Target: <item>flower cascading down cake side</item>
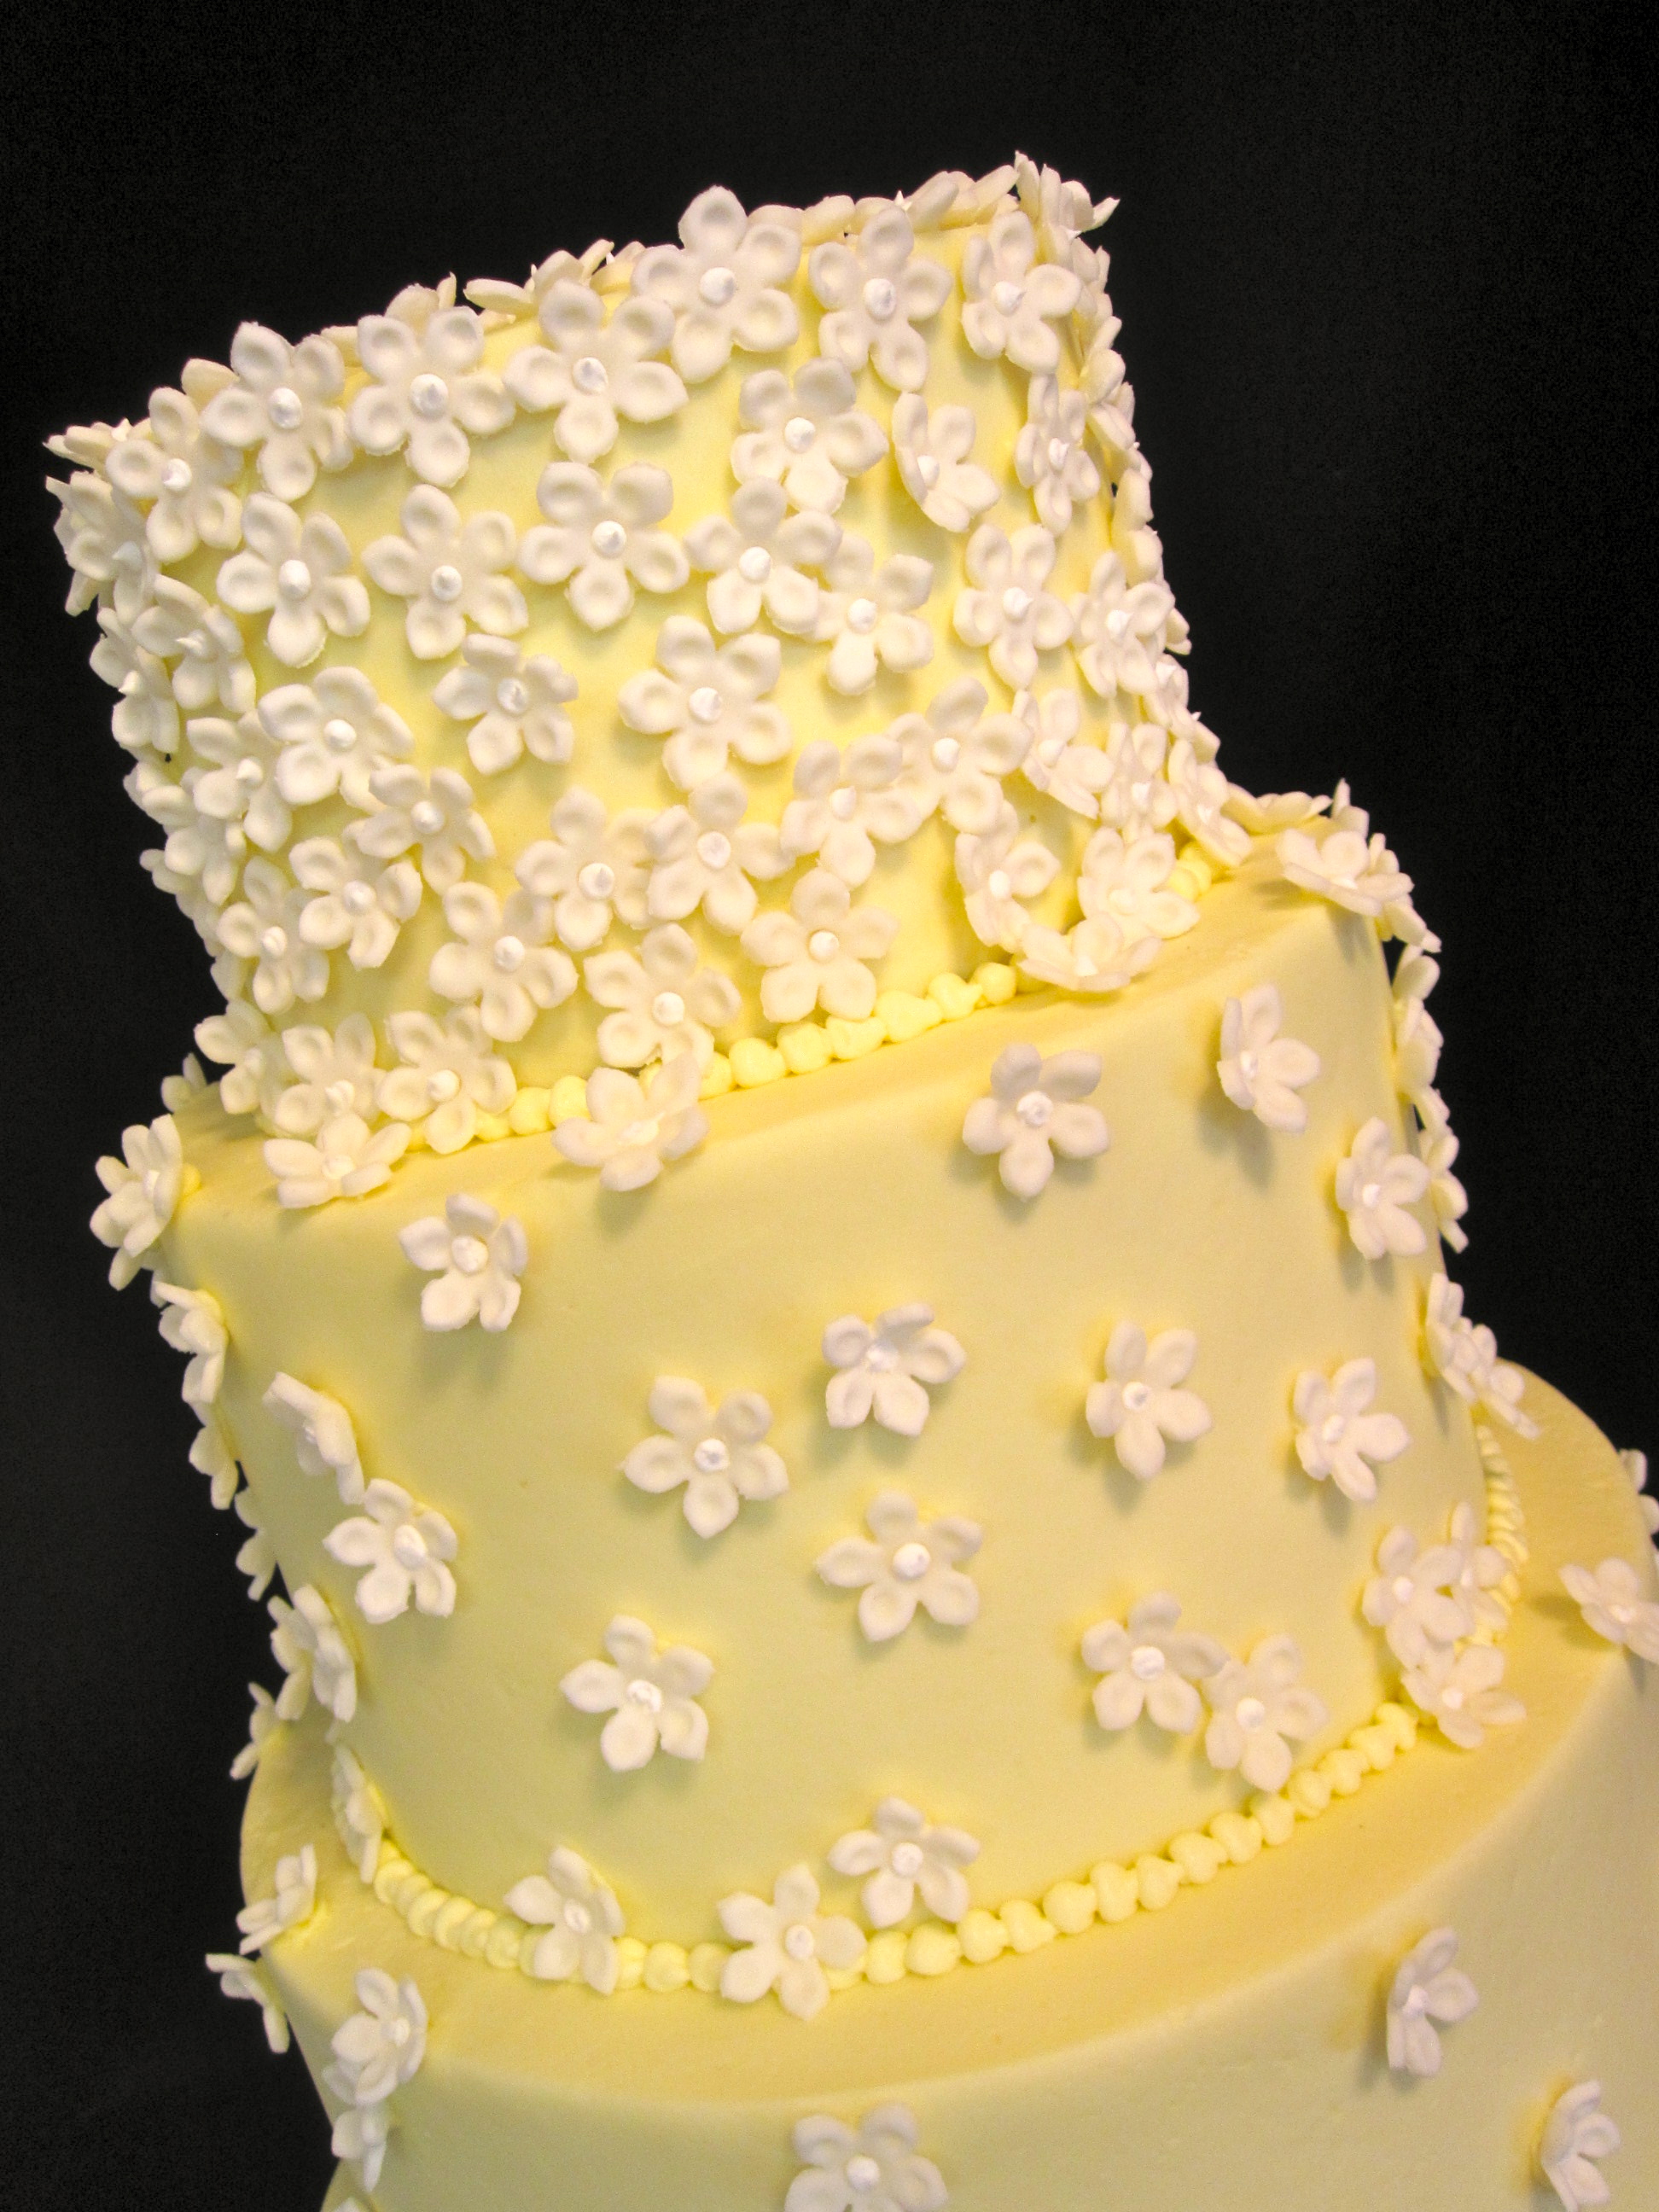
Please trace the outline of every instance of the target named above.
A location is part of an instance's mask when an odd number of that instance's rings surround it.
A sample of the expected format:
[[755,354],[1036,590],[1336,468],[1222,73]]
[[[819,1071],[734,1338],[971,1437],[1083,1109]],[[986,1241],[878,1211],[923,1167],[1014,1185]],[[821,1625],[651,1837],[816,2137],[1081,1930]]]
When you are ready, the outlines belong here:
[[670,246],[554,253],[524,282],[410,286],[386,312],[293,343],[251,322],[131,422],[64,432],[58,527],[155,848],[143,864],[196,924],[223,999],[153,1119],[100,1164],[112,1282],[145,1273],[202,1429],[191,1460],[249,1530],[238,1562],[270,1614],[281,1689],[253,1688],[240,1948],[208,1961],[313,2068],[341,2160],[331,2207],[921,2212],[929,2207],[1328,2207],[1391,2174],[1413,2207],[1582,2206],[1659,2191],[1659,2130],[1640,2138],[1641,2057],[1659,2033],[1659,1621],[1644,1466],[1503,1359],[1445,1271],[1466,1216],[1429,1004],[1441,953],[1395,856],[1348,794],[1251,796],[1193,709],[1097,232],[1112,207],[1024,159],[987,177],[797,210],[700,194]]

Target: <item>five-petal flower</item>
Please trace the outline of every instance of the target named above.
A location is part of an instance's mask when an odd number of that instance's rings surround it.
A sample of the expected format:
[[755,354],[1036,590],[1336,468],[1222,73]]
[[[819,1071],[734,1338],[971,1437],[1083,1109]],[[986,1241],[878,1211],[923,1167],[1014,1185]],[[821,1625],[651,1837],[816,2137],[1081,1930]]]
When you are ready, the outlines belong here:
[[1650,1664],[1659,1667],[1659,1601],[1644,1596],[1642,1579],[1629,1561],[1616,1557],[1604,1559],[1595,1571],[1571,1563],[1559,1569],[1561,1580],[1574,1601],[1580,1607],[1585,1623],[1594,1632]]
[[710,619],[716,631],[724,635],[749,631],[764,611],[778,630],[798,635],[811,635],[817,617],[821,585],[807,570],[821,570],[841,544],[842,527],[825,514],[810,510],[793,514],[781,484],[761,476],[741,484],[732,498],[729,515],[709,514],[687,531],[684,548],[693,568],[708,575],[707,594]]
[[976,1155],[998,1155],[1001,1182],[1014,1196],[1027,1201],[1040,1194],[1052,1177],[1055,1150],[1065,1158],[1081,1160],[1103,1154],[1110,1142],[1108,1123],[1097,1108],[1082,1103],[1099,1086],[1103,1064],[1098,1054],[1067,1050],[1044,1059],[1035,1045],[1018,1042],[1005,1048],[992,1066],[990,1095],[974,1101],[963,1122],[963,1140]]
[[1293,1638],[1279,1634],[1257,1642],[1247,1662],[1231,1657],[1203,1686],[1212,1715],[1206,1730],[1205,1750],[1212,1765],[1219,1771],[1238,1771],[1252,1787],[1267,1794],[1279,1791],[1290,1776],[1292,1743],[1313,1735],[1328,1724],[1329,1711],[1315,1692],[1301,1684],[1303,1656]]
[[506,388],[520,406],[532,412],[555,411],[554,436],[562,451],[578,463],[589,464],[611,450],[619,433],[619,416],[636,423],[660,422],[685,405],[688,392],[676,370],[658,359],[675,336],[675,313],[660,301],[635,297],[623,301],[606,324],[603,300],[587,287],[561,278],[544,293],[538,315],[545,343],[525,347],[511,357],[503,371]]
[[702,1654],[684,1644],[659,1648],[655,1635],[643,1621],[619,1613],[611,1621],[603,1638],[611,1662],[586,1660],[563,1676],[559,1687],[570,1705],[583,1714],[611,1714],[600,1735],[600,1756],[613,1772],[633,1771],[646,1765],[659,1749],[678,1759],[696,1761],[704,1758],[709,1724],[698,1699],[713,1677],[714,1663]]
[[838,1370],[826,1388],[826,1408],[831,1427],[854,1428],[873,1416],[878,1425],[908,1437],[919,1435],[932,1410],[927,1391],[954,1378],[965,1365],[965,1353],[955,1336],[934,1326],[933,1307],[917,1302],[885,1310],[872,1325],[855,1316],[845,1316],[826,1326],[823,1341],[823,1358]]
[[931,661],[935,646],[931,629],[915,611],[931,595],[933,565],[915,555],[896,553],[877,568],[872,547],[864,538],[848,533],[824,565],[825,581],[832,587],[821,592],[813,635],[820,642],[833,641],[826,670],[830,688],[844,696],[857,696],[872,688],[879,666],[902,674]]
[[1366,1357],[1344,1362],[1329,1380],[1320,1370],[1305,1370],[1297,1375],[1292,1396],[1297,1455],[1304,1471],[1316,1482],[1331,1479],[1346,1497],[1366,1504],[1376,1497],[1375,1466],[1389,1462],[1407,1449],[1411,1439],[1402,1422],[1394,1415],[1369,1411],[1376,1391],[1376,1362]]
[[342,1503],[356,1505],[364,1497],[364,1477],[353,1425],[346,1407],[333,1397],[303,1384],[288,1373],[279,1370],[264,1395],[264,1406],[295,1433],[296,1461],[303,1472],[313,1476],[332,1475]]
[[777,639],[755,633],[740,635],[717,647],[706,628],[693,618],[676,615],[665,623],[657,640],[657,667],[630,677],[618,691],[617,709],[627,726],[645,735],[665,737],[663,765],[674,783],[687,792],[725,770],[731,752],[751,765],[765,764],[782,757],[791,745],[791,726],[780,708],[766,701],[781,672],[781,649]]
[[433,703],[453,720],[471,724],[467,741],[469,757],[479,775],[495,775],[514,765],[526,750],[535,759],[556,766],[568,763],[574,750],[574,730],[565,708],[577,694],[577,683],[555,658],[544,654],[526,655],[509,640],[479,632],[467,635],[461,647],[463,665],[450,670],[434,688]]
[[587,465],[568,462],[550,464],[538,479],[536,499],[546,520],[527,532],[519,550],[519,568],[532,581],[549,586],[565,582],[570,606],[586,627],[596,631],[611,628],[626,616],[635,603],[635,586],[656,595],[677,591],[690,575],[687,554],[677,539],[656,527],[673,504],[673,483],[666,470],[641,462],[618,468],[607,484]]
[[642,1080],[615,1068],[599,1067],[586,1080],[585,1112],[562,1121],[552,1134],[556,1148],[575,1166],[599,1170],[602,1187],[617,1192],[637,1189],[657,1179],[664,1165],[700,1146],[708,1133],[708,1119],[697,1103],[701,1076],[694,1055],[685,1052],[648,1070]]
[[676,368],[689,385],[704,383],[726,365],[734,346],[747,352],[775,352],[792,344],[799,334],[799,311],[783,289],[798,268],[801,249],[799,233],[767,210],[750,216],[730,191],[716,185],[703,191],[689,205],[678,225],[681,245],[647,247],[634,264],[631,284],[635,294],[668,307],[676,316],[670,351]]
[[278,1202],[288,1208],[302,1209],[328,1203],[337,1199],[362,1197],[387,1183],[392,1168],[407,1148],[410,1133],[402,1123],[390,1122],[373,1131],[362,1115],[350,1110],[330,1116],[312,1138],[274,1138],[264,1144],[263,1158],[276,1180]]
[[1091,1626],[1081,1641],[1083,1664],[1101,1677],[1091,1695],[1095,1715],[1102,1728],[1115,1733],[1128,1729],[1145,1713],[1158,1729],[1171,1734],[1187,1734],[1196,1728],[1202,1711],[1196,1684],[1218,1675],[1226,1662],[1226,1653],[1212,1638],[1177,1626],[1182,1609],[1178,1601],[1168,1593],[1156,1593],[1135,1602],[1123,1624],[1112,1619]]
[[1620,2149],[1622,2136],[1617,2125],[1601,2108],[1602,2091],[1599,2081],[1585,2081],[1571,2087],[1558,2098],[1550,2111],[1539,2143],[1538,2160],[1540,2172],[1557,2195],[1566,2212],[1585,2212],[1610,2202],[1610,2190],[1598,2162]]
[[1506,1423],[1523,1437],[1537,1436],[1537,1425],[1521,1409],[1525,1378],[1520,1368],[1499,1359],[1494,1333],[1486,1325],[1475,1325],[1462,1313],[1462,1291],[1441,1273],[1436,1273],[1427,1291],[1424,1322],[1425,1364],[1459,1397]]
[[924,1522],[914,1500],[902,1492],[881,1492],[865,1515],[871,1538],[846,1537],[831,1545],[815,1562],[819,1578],[835,1589],[859,1589],[858,1620],[864,1636],[870,1642],[888,1641],[910,1626],[919,1604],[939,1626],[964,1628],[978,1618],[979,1589],[962,1566],[979,1551],[984,1537],[981,1525],[962,1516],[945,1516]]
[[797,2123],[793,2136],[793,2151],[805,2164],[790,2185],[784,2212],[939,2212],[949,2196],[937,2165],[918,2154],[919,2130],[913,2113],[903,2106],[892,2103],[867,2113],[856,2131],[829,2116],[811,2116]]
[[1250,1112],[1268,1128],[1298,1133],[1307,1127],[1307,1104],[1296,1094],[1320,1076],[1322,1064],[1317,1054],[1297,1039],[1280,1035],[1284,1011],[1276,986],[1267,982],[1248,990],[1241,999],[1228,998],[1224,1006],[1217,1073],[1226,1097],[1243,1111]]
[[1073,634],[1072,610],[1047,586],[1057,551],[1051,533],[1041,524],[1021,526],[1010,536],[994,524],[982,524],[968,541],[965,560],[969,585],[957,595],[952,617],[957,635],[966,645],[988,648],[996,675],[1015,690],[1030,686],[1036,674],[1039,653],[1057,649]]
[[843,1916],[819,1913],[820,1886],[804,1863],[786,1870],[775,1881],[772,1903],[750,1893],[738,1893],[721,1900],[718,1908],[724,1929],[741,1948],[733,1951],[722,1969],[721,1995],[736,2002],[752,2003],[775,1987],[784,2008],[800,2020],[814,2017],[828,2001],[830,1987],[824,1970],[849,1971],[860,1964],[866,1941],[854,1922]]
[[237,1922],[243,1936],[238,1950],[246,1956],[259,1950],[278,1936],[307,1922],[315,1909],[317,1865],[314,1846],[307,1843],[297,1853],[278,1856],[273,1876],[273,1894],[268,1899],[255,1899],[237,1913]]
[[902,480],[919,509],[939,527],[954,534],[966,532],[979,515],[997,503],[998,484],[989,472],[969,459],[976,433],[975,416],[968,406],[945,405],[930,411],[920,393],[908,392],[895,404],[892,422],[893,447]]
[[820,1005],[829,1013],[855,1021],[868,1018],[876,1002],[877,983],[867,963],[884,957],[897,932],[896,918],[873,906],[854,907],[847,884],[821,866],[810,871],[793,886],[788,912],[768,911],[757,915],[741,933],[743,950],[767,971],[762,981],[762,1007],[768,1020],[781,1024],[799,1021]]
[[433,1277],[421,1294],[421,1318],[426,1328],[440,1331],[457,1330],[477,1319],[485,1331],[500,1332],[509,1325],[518,1310],[521,1291],[520,1279],[528,1261],[528,1247],[523,1226],[515,1218],[503,1220],[495,1207],[461,1192],[447,1199],[444,1217],[426,1217],[407,1224],[398,1234],[399,1244],[410,1262]]
[[152,1250],[183,1197],[197,1185],[200,1176],[185,1163],[179,1133],[171,1114],[163,1114],[147,1126],[134,1123],[123,1131],[121,1158],[104,1155],[97,1163],[97,1174],[107,1194],[91,1218],[92,1232],[115,1254],[110,1267],[110,1281],[118,1290],[131,1281],[143,1266],[155,1264],[143,1256]]
[[888,453],[888,440],[876,420],[855,408],[852,375],[838,362],[819,358],[803,364],[792,379],[777,370],[764,370],[745,380],[739,392],[740,430],[732,449],[732,469],[740,485],[763,479],[781,483],[792,507],[832,515],[843,501],[849,480],[866,473]]
[[515,407],[499,375],[482,367],[484,329],[473,308],[453,304],[432,314],[419,329],[393,314],[362,317],[356,331],[358,357],[369,380],[355,395],[346,416],[351,435],[366,452],[381,456],[402,450],[411,470],[427,483],[446,487],[457,484],[467,471],[471,458],[470,438],[498,433],[511,422]]
[[684,1513],[689,1526],[704,1540],[722,1533],[737,1518],[742,1500],[758,1501],[779,1496],[788,1486],[787,1469],[778,1450],[764,1441],[772,1425],[772,1410],[763,1397],[753,1391],[730,1392],[715,1408],[702,1386],[686,1379],[662,1376],[653,1383],[647,1406],[660,1432],[637,1443],[622,1462],[621,1471],[638,1489],[657,1496],[684,1486]]
[[1391,2069],[1421,2078],[1434,2078],[1442,2070],[1443,2048],[1435,2024],[1451,2025],[1468,2018],[1478,2006],[1478,1993],[1468,1975],[1453,1965],[1460,1945],[1453,1929],[1442,1927],[1424,1936],[1402,1960],[1391,1983],[1386,2006],[1387,2058]]
[[362,1498],[363,1513],[337,1523],[323,1540],[325,1547],[340,1564],[368,1569],[356,1583],[355,1596],[359,1609],[371,1624],[383,1625],[406,1611],[412,1601],[421,1613],[445,1618],[453,1612],[456,1596],[455,1578],[447,1563],[456,1556],[459,1540],[447,1517],[430,1509],[418,1507],[402,1486],[379,1479],[368,1485]]
[[222,605],[240,615],[269,614],[265,640],[274,657],[289,667],[306,666],[321,653],[328,635],[358,636],[368,628],[370,611],[368,591],[352,574],[350,548],[339,526],[325,514],[313,514],[303,523],[293,509],[268,493],[255,493],[247,501],[242,516],[244,546],[219,568],[216,588]]
[[521,591],[506,571],[514,562],[519,540],[510,517],[495,509],[473,513],[464,519],[448,495],[429,483],[411,489],[401,507],[401,535],[384,535],[364,548],[363,568],[381,589],[408,602],[404,630],[410,651],[420,659],[442,659],[462,646],[470,623],[495,635],[512,635],[526,628],[529,617]]
[[1431,1645],[1418,1663],[1403,1670],[1404,1688],[1425,1717],[1434,1721],[1449,1741],[1467,1750],[1480,1747],[1486,1727],[1514,1725],[1525,1718],[1525,1707],[1501,1686],[1505,1671],[1504,1653],[1491,1644],[1463,1643],[1451,1649]]
[[527,1970],[535,1978],[560,1981],[580,1979],[600,1995],[614,1991],[621,1966],[616,1939],[624,1932],[624,1919],[615,1893],[597,1878],[586,1863],[574,1850],[561,1845],[548,1856],[545,1874],[526,1877],[514,1885],[506,1896],[507,1909],[531,1926],[544,1929],[531,1955]]
[[310,336],[295,346],[259,324],[244,323],[235,333],[228,356],[235,380],[212,395],[202,410],[202,428],[224,445],[256,453],[258,473],[267,490],[284,502],[297,502],[312,489],[319,466],[337,471],[350,459],[350,446],[341,399],[345,367],[338,348],[327,337]]
[[665,924],[647,933],[635,953],[619,950],[598,953],[584,962],[584,978],[589,995],[599,1006],[614,1009],[599,1024],[598,1041],[602,1057],[612,1065],[637,1069],[653,1059],[669,1060],[689,1053],[700,1066],[706,1066],[713,1053],[713,1032],[730,1024],[740,1011],[741,999],[731,978],[719,970],[700,965],[696,941],[678,924]]
[[567,953],[550,943],[555,929],[555,902],[518,888],[503,901],[483,884],[463,880],[444,893],[444,919],[455,935],[434,951],[428,976],[433,989],[457,1004],[476,1005],[483,1030],[494,1040],[514,1042],[526,1035],[540,1010],[550,1010],[562,1004],[576,989],[576,971]]
[[928,344],[914,324],[932,319],[951,295],[951,277],[943,265],[915,252],[915,234],[908,215],[898,206],[888,206],[872,217],[850,240],[833,240],[817,246],[809,258],[808,275],[814,294],[827,312],[819,319],[818,338],[820,352],[854,374],[872,360],[877,374],[896,391],[919,392],[928,372]]
[[915,1806],[897,1796],[887,1796],[875,1807],[871,1827],[846,1833],[829,1849],[827,1862],[838,1874],[866,1877],[860,1898],[871,1925],[879,1929],[898,1925],[911,1912],[918,1890],[926,1908],[940,1920],[955,1925],[969,1910],[969,1890],[963,1869],[979,1856],[980,1843],[959,1827],[931,1825]]
[[1369,1260],[1379,1260],[1389,1254],[1413,1255],[1425,1251],[1427,1239],[1423,1223],[1410,1209],[1422,1199],[1428,1187],[1429,1171],[1414,1154],[1395,1152],[1389,1127],[1381,1117],[1373,1116],[1356,1133],[1349,1154],[1336,1166],[1334,1200],[1346,1217],[1353,1245]]
[[1197,1358],[1198,1343],[1193,1331],[1169,1329],[1150,1341],[1140,1324],[1125,1318],[1115,1327],[1105,1355],[1105,1381],[1091,1385],[1085,1402],[1085,1419],[1093,1435],[1111,1441],[1120,1465],[1144,1482],[1158,1474],[1165,1462],[1166,1439],[1188,1444],[1208,1432],[1213,1423],[1207,1406],[1197,1394],[1182,1387]]

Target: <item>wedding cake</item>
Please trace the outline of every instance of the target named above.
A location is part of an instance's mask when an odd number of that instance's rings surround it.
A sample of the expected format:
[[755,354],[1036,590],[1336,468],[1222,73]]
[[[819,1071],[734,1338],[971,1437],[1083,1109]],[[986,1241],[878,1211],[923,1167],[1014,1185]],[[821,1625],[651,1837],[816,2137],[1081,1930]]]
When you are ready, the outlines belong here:
[[240,1933],[207,1962],[316,2076],[340,2163],[328,2205],[385,2212],[1194,2212],[1659,2203],[1659,1608],[1644,1464],[1499,1355],[1446,1271],[1467,1240],[1431,1002],[1440,951],[1395,855],[1349,794],[1249,793],[1193,708],[1097,232],[1112,206],[1026,161],[890,198],[754,209],[705,191],[669,245],[556,252],[520,282],[452,279],[295,343],[252,322],[129,422],[58,437],[59,530],[153,846],[143,864],[200,932],[222,1000],[153,1118],[100,1164],[112,1282],[145,1281],[202,1427],[191,1460],[249,1532],[238,1561],[272,1621],[270,1680],[253,1688]]

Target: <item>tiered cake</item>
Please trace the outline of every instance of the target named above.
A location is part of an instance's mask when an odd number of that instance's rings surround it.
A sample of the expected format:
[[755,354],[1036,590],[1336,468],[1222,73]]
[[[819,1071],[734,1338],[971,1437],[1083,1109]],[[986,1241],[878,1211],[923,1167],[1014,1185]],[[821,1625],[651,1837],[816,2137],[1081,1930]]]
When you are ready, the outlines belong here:
[[1319,2212],[1361,2200],[1424,2212],[1659,2201],[1659,2135],[1642,2081],[1659,2039],[1659,1617],[1642,1480],[1566,1402],[1503,1364],[1441,1268],[1464,1213],[1428,1006],[1438,951],[1392,854],[1347,797],[1249,796],[1192,708],[1096,230],[1109,208],[1026,161],[896,199],[756,210],[706,191],[668,246],[555,254],[522,283],[453,281],[295,345],[253,324],[131,424],[66,432],[60,529],[156,848],[145,863],[199,928],[225,999],[154,1122],[128,1129],[95,1221],[118,1285],[144,1269],[203,1425],[194,1461],[251,1530],[240,1562],[273,1618],[281,1691],[254,1690],[241,1948],[210,1961],[318,2076],[343,2164],[329,2203],[395,2212]]

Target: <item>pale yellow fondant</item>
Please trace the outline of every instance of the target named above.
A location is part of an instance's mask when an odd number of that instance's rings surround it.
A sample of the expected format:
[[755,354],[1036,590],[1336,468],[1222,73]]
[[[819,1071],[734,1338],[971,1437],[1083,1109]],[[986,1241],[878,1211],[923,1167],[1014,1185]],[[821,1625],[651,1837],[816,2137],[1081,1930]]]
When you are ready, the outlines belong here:
[[[416,1978],[432,2016],[426,2063],[398,2095],[376,2212],[776,2212],[793,2172],[789,2127],[811,2112],[850,2119],[896,2096],[911,2106],[957,2212],[1090,2212],[1123,2202],[1143,2212],[1318,2212],[1366,2202],[1394,2212],[1540,2212],[1532,2154],[1548,2103],[1571,2080],[1600,2077],[1626,2142],[1604,2168],[1620,2208],[1659,2202],[1659,2136],[1644,2123],[1659,2029],[1659,1676],[1589,1635],[1556,1583],[1565,1559],[1642,1553],[1646,1539],[1613,1449],[1563,1398],[1534,1381],[1528,1399],[1544,1431],[1536,1443],[1506,1442],[1534,1556],[1505,1649],[1528,1720],[1466,1755],[1427,1733],[1415,1753],[1274,1850],[1205,1885],[1182,1884],[1170,1911],[1139,1911],[1009,1962],[842,1992],[809,2030],[769,2008],[701,2007],[537,1984],[418,1940],[360,1883],[331,1832],[326,1751],[317,1717],[274,1739],[254,1784],[243,1845],[246,1893],[265,1893],[276,1856],[314,1840],[322,1870],[317,1916],[271,1948],[269,1966],[313,2070],[350,2003],[350,1975],[365,1962]],[[1443,2073],[1429,2082],[1389,2075],[1381,2051],[1382,2002],[1397,1960],[1431,1927],[1454,1925],[1480,2005],[1446,2035]],[[349,2171],[336,2182],[331,2208],[353,2191]]]

